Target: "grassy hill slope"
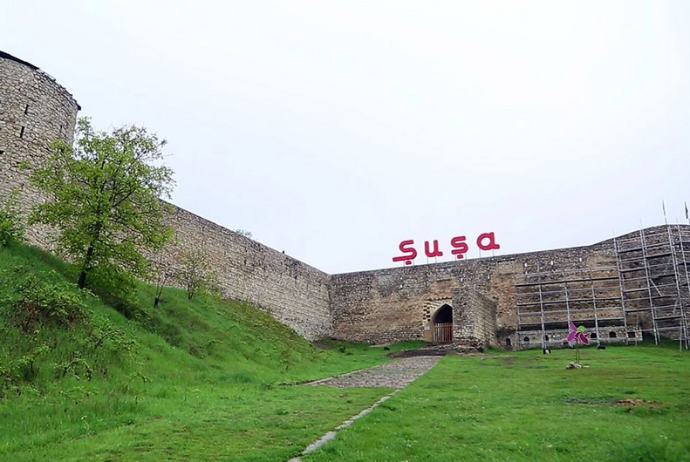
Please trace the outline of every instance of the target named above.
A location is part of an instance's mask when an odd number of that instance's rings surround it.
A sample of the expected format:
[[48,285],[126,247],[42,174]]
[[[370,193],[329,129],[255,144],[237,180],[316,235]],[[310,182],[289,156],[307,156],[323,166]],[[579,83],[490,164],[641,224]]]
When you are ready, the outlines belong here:
[[383,351],[359,345],[333,343],[331,349],[316,348],[293,331],[248,304],[199,296],[191,301],[179,289],[165,288],[160,306],[153,308],[155,287],[137,283],[129,303],[115,297],[101,297],[75,288],[75,268],[38,249],[17,244],[0,250],[0,428],[0,460],[181,460],[185,459],[280,460],[296,453],[313,439],[378,398],[385,390],[340,390],[306,387],[284,387],[280,383],[320,378],[386,361]]

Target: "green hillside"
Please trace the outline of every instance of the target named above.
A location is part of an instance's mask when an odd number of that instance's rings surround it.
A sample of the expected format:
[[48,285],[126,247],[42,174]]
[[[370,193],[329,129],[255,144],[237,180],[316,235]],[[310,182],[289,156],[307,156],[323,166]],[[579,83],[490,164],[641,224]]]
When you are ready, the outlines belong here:
[[382,396],[383,390],[346,390],[284,386],[280,384],[321,378],[386,361],[383,351],[361,345],[327,342],[329,349],[317,348],[285,326],[246,303],[222,300],[202,295],[189,302],[183,290],[164,288],[161,305],[153,309],[155,287],[137,283],[130,301],[112,296],[99,296],[75,288],[76,272],[71,266],[38,249],[15,244],[0,250],[0,427],[0,460],[186,460],[225,458],[229,460],[279,460],[295,454],[309,442]]

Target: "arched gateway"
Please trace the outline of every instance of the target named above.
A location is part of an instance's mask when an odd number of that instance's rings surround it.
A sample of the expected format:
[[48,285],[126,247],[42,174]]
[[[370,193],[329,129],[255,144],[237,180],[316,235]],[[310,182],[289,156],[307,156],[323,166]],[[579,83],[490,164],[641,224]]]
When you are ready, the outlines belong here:
[[444,304],[434,313],[431,320],[432,328],[432,343],[451,343],[453,340],[453,313],[452,308],[449,304]]

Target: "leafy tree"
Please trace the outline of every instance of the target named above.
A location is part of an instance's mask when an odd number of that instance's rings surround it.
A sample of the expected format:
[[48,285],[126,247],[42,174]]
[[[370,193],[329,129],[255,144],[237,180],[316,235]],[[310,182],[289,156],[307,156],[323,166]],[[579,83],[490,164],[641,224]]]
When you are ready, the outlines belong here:
[[0,205],[0,247],[6,247],[13,241],[22,241],[24,234],[24,218],[21,213],[18,201],[18,195],[17,191],[13,191],[10,195],[3,199]]
[[141,249],[160,249],[171,235],[171,230],[162,222],[166,205],[158,198],[169,197],[173,184],[171,168],[160,165],[165,141],[139,127],[126,125],[109,133],[93,130],[89,119],[78,120],[76,142],[73,148],[60,139],[53,144],[52,154],[43,166],[39,167],[32,176],[32,183],[49,194],[49,200],[36,206],[31,213],[31,222],[56,226],[60,232],[57,242],[60,248],[72,256],[79,269],[78,287],[84,288],[89,274],[95,269],[122,268],[133,275],[143,276],[149,265]]

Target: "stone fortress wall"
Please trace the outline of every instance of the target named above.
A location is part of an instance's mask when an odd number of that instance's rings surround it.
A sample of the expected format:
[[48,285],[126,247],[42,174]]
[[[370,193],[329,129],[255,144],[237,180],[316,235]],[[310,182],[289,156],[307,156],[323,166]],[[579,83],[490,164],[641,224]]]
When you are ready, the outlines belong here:
[[[51,143],[59,137],[69,142],[72,140],[79,106],[70,93],[56,82],[53,78],[36,67],[19,59],[0,51],[0,198],[5,196],[16,190],[19,194],[20,203],[28,210],[31,206],[41,199],[41,194],[29,184],[28,178],[38,163],[50,153]],[[33,242],[45,241],[47,230],[38,226],[28,230],[28,238]]]
[[452,338],[455,343],[488,344],[517,349],[563,345],[569,333],[569,321],[585,327],[595,342],[638,343],[644,336],[658,340],[662,336],[682,340],[690,347],[688,328],[690,321],[690,225],[664,225],[641,230],[588,246],[453,262],[394,268],[336,275],[331,276],[331,307],[333,315],[333,337],[379,343],[413,339],[437,342],[435,315],[446,306],[452,307]]
[[174,229],[174,239],[164,249],[162,255],[162,265],[169,274],[174,274],[179,267],[180,256],[193,249],[202,253],[219,278],[220,288],[224,295],[230,298],[247,301],[270,314],[278,320],[288,325],[305,338],[313,340],[329,336],[332,328],[329,304],[328,283],[329,277],[326,273],[284,254],[178,207],[173,207],[173,211],[168,214],[167,223]]
[[[309,340],[329,336],[341,339],[379,343],[416,339],[438,342],[449,341],[477,345],[498,345],[509,348],[527,348],[562,344],[568,334],[568,320],[584,325],[597,341],[639,342],[644,334],[688,339],[688,314],[690,310],[690,226],[678,225],[650,228],[590,246],[333,275],[328,274],[182,209],[174,207],[167,217],[176,237],[154,260],[167,273],[174,274],[184,253],[192,249],[203,253],[219,276],[220,287],[226,297],[250,301]],[[50,152],[50,142],[59,137],[71,140],[79,107],[72,95],[36,67],[0,51],[0,192],[3,196],[18,188],[22,206],[27,209],[42,197],[28,183],[29,174]],[[28,232],[30,242],[47,248],[49,230],[34,228]]]
[[[407,339],[432,340],[433,313],[446,303],[453,308],[453,338],[462,341],[492,344],[509,337],[512,345],[516,340],[517,321],[515,283],[524,277],[527,268],[541,263],[558,268],[571,267],[573,260],[584,266],[593,265],[613,252],[609,242],[593,246],[424,265],[411,266],[337,275],[332,275],[331,284],[334,336],[371,342],[389,342]],[[513,332],[502,339],[496,339],[496,331]]]
[[[207,256],[208,261],[218,274],[221,289],[226,296],[251,302],[293,328],[298,333],[309,339],[321,338],[329,335],[331,328],[327,283],[329,278],[327,274],[286,255],[175,206],[167,219],[175,232],[174,242],[159,256],[154,257],[166,271],[173,273],[183,252],[195,249]],[[79,106],[71,94],[51,77],[33,65],[0,51],[0,197],[5,197],[15,190],[19,191],[20,204],[25,211],[43,198],[39,192],[29,185],[28,178],[35,168],[50,152],[51,143],[58,138],[72,140]],[[43,227],[32,227],[26,232],[29,242],[46,248],[50,247],[50,230]]]

